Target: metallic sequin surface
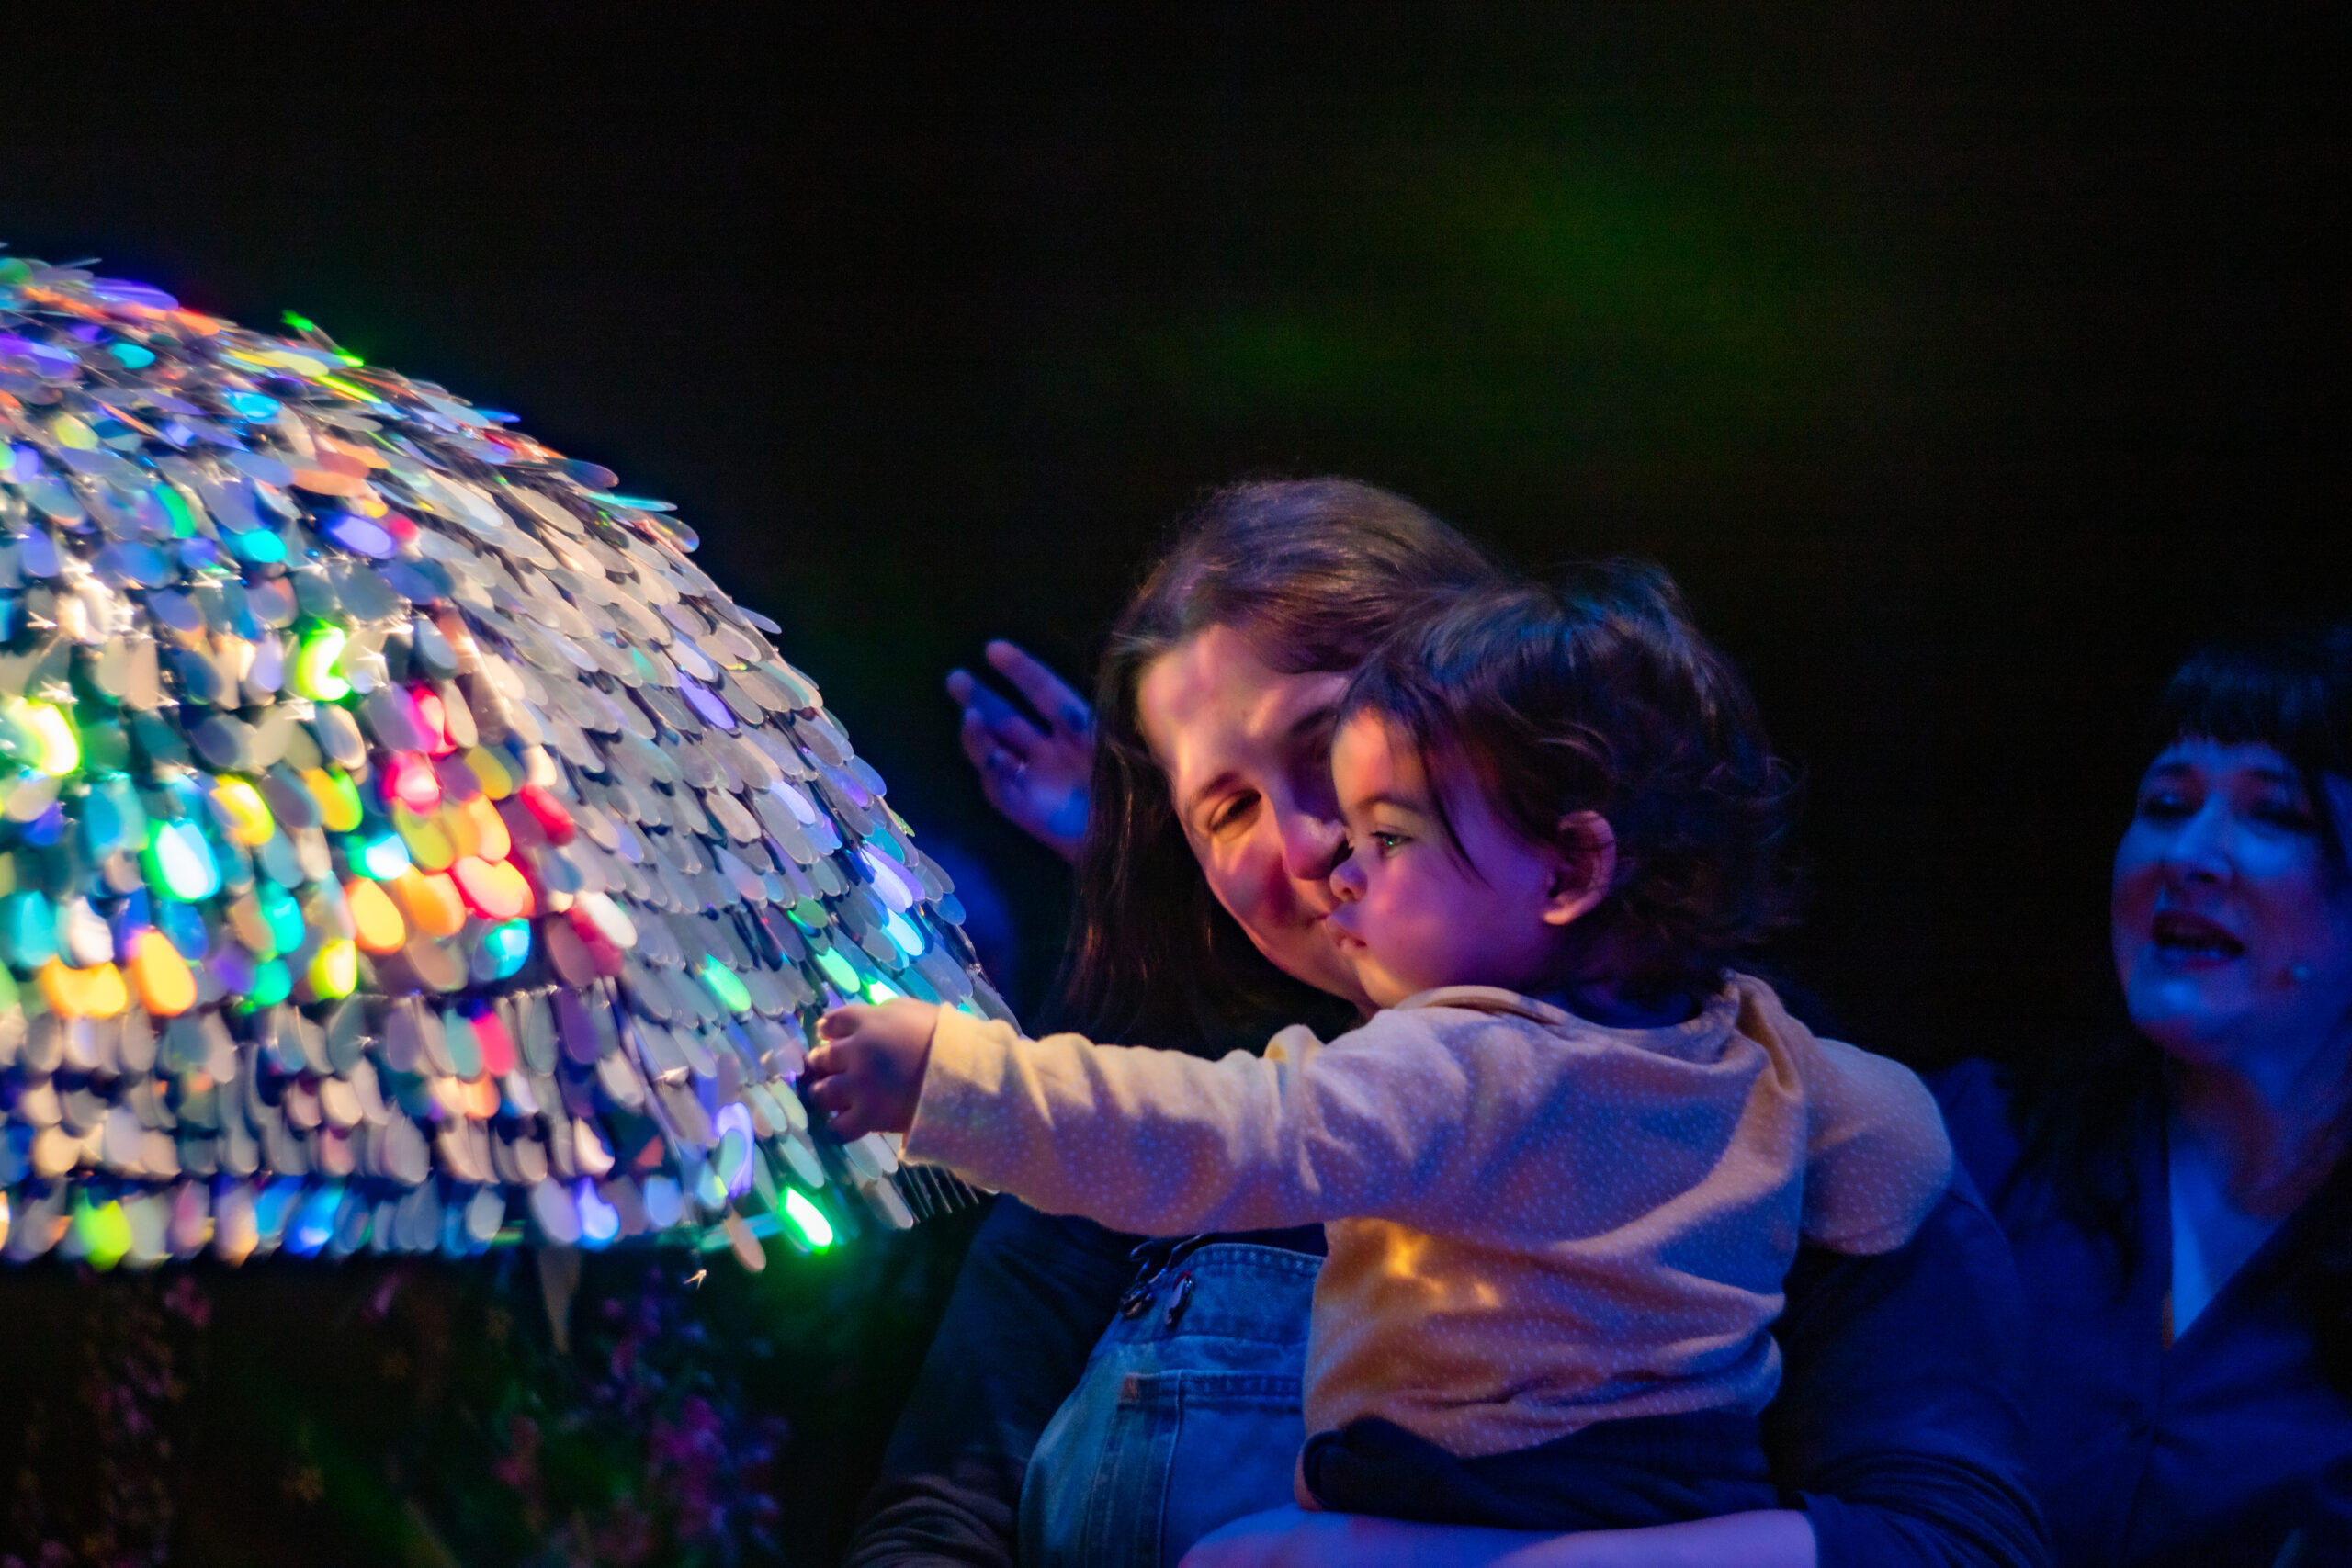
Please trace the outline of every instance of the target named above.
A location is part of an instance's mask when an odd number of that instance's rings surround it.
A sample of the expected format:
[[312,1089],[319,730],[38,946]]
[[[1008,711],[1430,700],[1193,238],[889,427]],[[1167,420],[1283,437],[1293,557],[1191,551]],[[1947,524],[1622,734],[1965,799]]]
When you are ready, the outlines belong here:
[[777,624],[733,604],[689,558],[696,538],[671,510],[436,387],[362,364],[305,321],[291,338],[242,330],[141,284],[0,258],[0,1235],[11,1260],[55,1252],[107,1267],[192,1257],[477,1250],[513,1238],[594,1247],[672,1232],[759,1266],[764,1237],[820,1248],[865,1224],[901,1225],[967,1194],[873,1137],[844,1145],[812,1122],[794,1087],[820,1011],[846,999],[907,995],[1003,1016],[957,927],[962,908],[810,681],[767,643]]

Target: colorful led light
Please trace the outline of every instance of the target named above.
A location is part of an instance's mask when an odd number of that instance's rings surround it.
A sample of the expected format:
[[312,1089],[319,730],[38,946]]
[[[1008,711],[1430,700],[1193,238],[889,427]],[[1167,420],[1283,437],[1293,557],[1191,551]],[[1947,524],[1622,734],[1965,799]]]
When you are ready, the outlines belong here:
[[743,982],[713,954],[703,959],[699,973],[703,985],[729,1010],[739,1014],[752,1010],[752,998]]
[[302,1256],[313,1255],[325,1247],[334,1235],[336,1218],[344,1193],[343,1183],[330,1180],[310,1190],[296,1207],[287,1225],[284,1245],[288,1250]]
[[527,960],[531,950],[531,928],[526,920],[515,919],[493,924],[483,933],[482,943],[492,959],[492,978],[508,979],[518,973]]
[[838,989],[845,996],[854,996],[863,989],[863,981],[854,967],[837,951],[829,948],[816,954],[819,966]]
[[129,980],[146,1012],[158,1017],[176,1016],[194,1005],[198,996],[195,979],[184,957],[165,934],[151,927],[138,931],[130,939],[128,965]]
[[312,996],[322,999],[337,998],[350,995],[357,984],[357,948],[352,941],[340,940],[322,942],[304,974],[307,986]]
[[350,683],[338,672],[337,666],[347,642],[347,634],[339,626],[322,623],[305,632],[300,640],[293,664],[293,682],[298,693],[315,701],[338,701],[350,694]]
[[920,958],[926,943],[920,931],[902,913],[891,912],[884,919],[884,931],[889,939],[909,962]]
[[273,957],[255,964],[250,986],[241,999],[241,1010],[250,1011],[288,999],[292,990],[292,976],[286,963],[281,959]]
[[111,962],[85,968],[72,968],[54,956],[42,964],[38,974],[39,986],[51,1010],[63,1017],[104,1019],[119,1016],[129,1004],[129,990],[120,971]]
[[273,883],[264,882],[257,887],[255,896],[260,913],[278,953],[293,953],[301,947],[305,934],[305,925],[300,907],[288,890]]
[[229,840],[251,848],[266,843],[275,831],[275,823],[267,806],[253,784],[241,777],[225,774],[215,781],[209,797],[216,819]]
[[378,882],[364,875],[351,878],[343,886],[346,909],[357,946],[374,954],[398,951],[406,940],[406,925],[395,905]]
[[356,789],[348,777],[339,771],[315,768],[302,772],[300,780],[320,808],[322,824],[328,831],[347,832],[356,829],[363,818],[364,809]]
[[21,698],[10,700],[0,712],[27,740],[29,764],[37,771],[51,777],[64,778],[80,767],[81,749],[74,725],[57,706],[47,702]]
[[360,845],[354,863],[363,874],[378,882],[390,882],[412,869],[412,861],[406,843],[395,833],[386,830],[368,837]]
[[185,819],[176,821],[152,821],[142,859],[148,883],[153,889],[172,899],[191,902],[210,897],[220,890],[220,871],[210,844],[198,823]]
[[396,752],[384,766],[381,787],[387,803],[396,802],[421,815],[432,812],[439,807],[442,796],[441,786],[429,761],[419,752]]
[[91,1205],[85,1193],[77,1190],[72,1215],[72,1224],[76,1243],[92,1267],[100,1271],[111,1270],[128,1253],[133,1238],[129,1220],[119,1200],[110,1200],[102,1204]]
[[822,1250],[831,1246],[835,1239],[834,1227],[819,1208],[797,1189],[786,1187],[784,1197],[783,1213],[785,1218],[804,1243],[813,1250]]
[[448,877],[454,881],[469,909],[486,919],[503,921],[527,916],[535,912],[533,897],[526,878],[511,863],[492,863],[474,856],[461,856],[449,867]]

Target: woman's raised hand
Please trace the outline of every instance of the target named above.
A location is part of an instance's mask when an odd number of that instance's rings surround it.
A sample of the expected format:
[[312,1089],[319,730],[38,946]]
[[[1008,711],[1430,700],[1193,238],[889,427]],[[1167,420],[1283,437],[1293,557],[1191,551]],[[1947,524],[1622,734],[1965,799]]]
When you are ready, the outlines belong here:
[[989,666],[1008,681],[1049,725],[1043,732],[1004,698],[962,668],[952,671],[945,682],[949,695],[962,706],[962,748],[979,773],[986,796],[1001,813],[1068,861],[1075,863],[1087,823],[1093,747],[1093,716],[1088,703],[1047,667],[1011,642],[990,642],[984,650]]

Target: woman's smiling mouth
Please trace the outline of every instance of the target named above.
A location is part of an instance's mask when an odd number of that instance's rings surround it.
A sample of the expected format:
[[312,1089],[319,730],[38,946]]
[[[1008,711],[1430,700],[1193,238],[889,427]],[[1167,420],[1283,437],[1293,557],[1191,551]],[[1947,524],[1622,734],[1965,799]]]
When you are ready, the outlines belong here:
[[2218,923],[2205,917],[2175,908],[2157,911],[2152,923],[2151,942],[2158,957],[2168,964],[2196,965],[2225,964],[2244,955],[2245,945]]

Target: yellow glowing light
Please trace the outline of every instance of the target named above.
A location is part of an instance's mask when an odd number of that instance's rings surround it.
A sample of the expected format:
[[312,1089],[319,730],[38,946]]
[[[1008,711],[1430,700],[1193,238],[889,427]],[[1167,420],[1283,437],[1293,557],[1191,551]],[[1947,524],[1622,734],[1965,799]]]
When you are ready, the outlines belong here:
[[311,994],[321,998],[337,998],[350,995],[357,984],[357,949],[353,942],[345,940],[323,942],[310,964],[305,977]]
[[217,780],[211,791],[211,801],[222,823],[224,834],[232,841],[250,848],[265,845],[275,832],[275,824],[268,807],[254,785],[241,777],[224,776]]
[[27,734],[32,742],[32,766],[40,773],[52,777],[63,777],[74,772],[80,764],[80,745],[71,720],[53,704],[29,699],[17,699],[6,704],[6,717]]

